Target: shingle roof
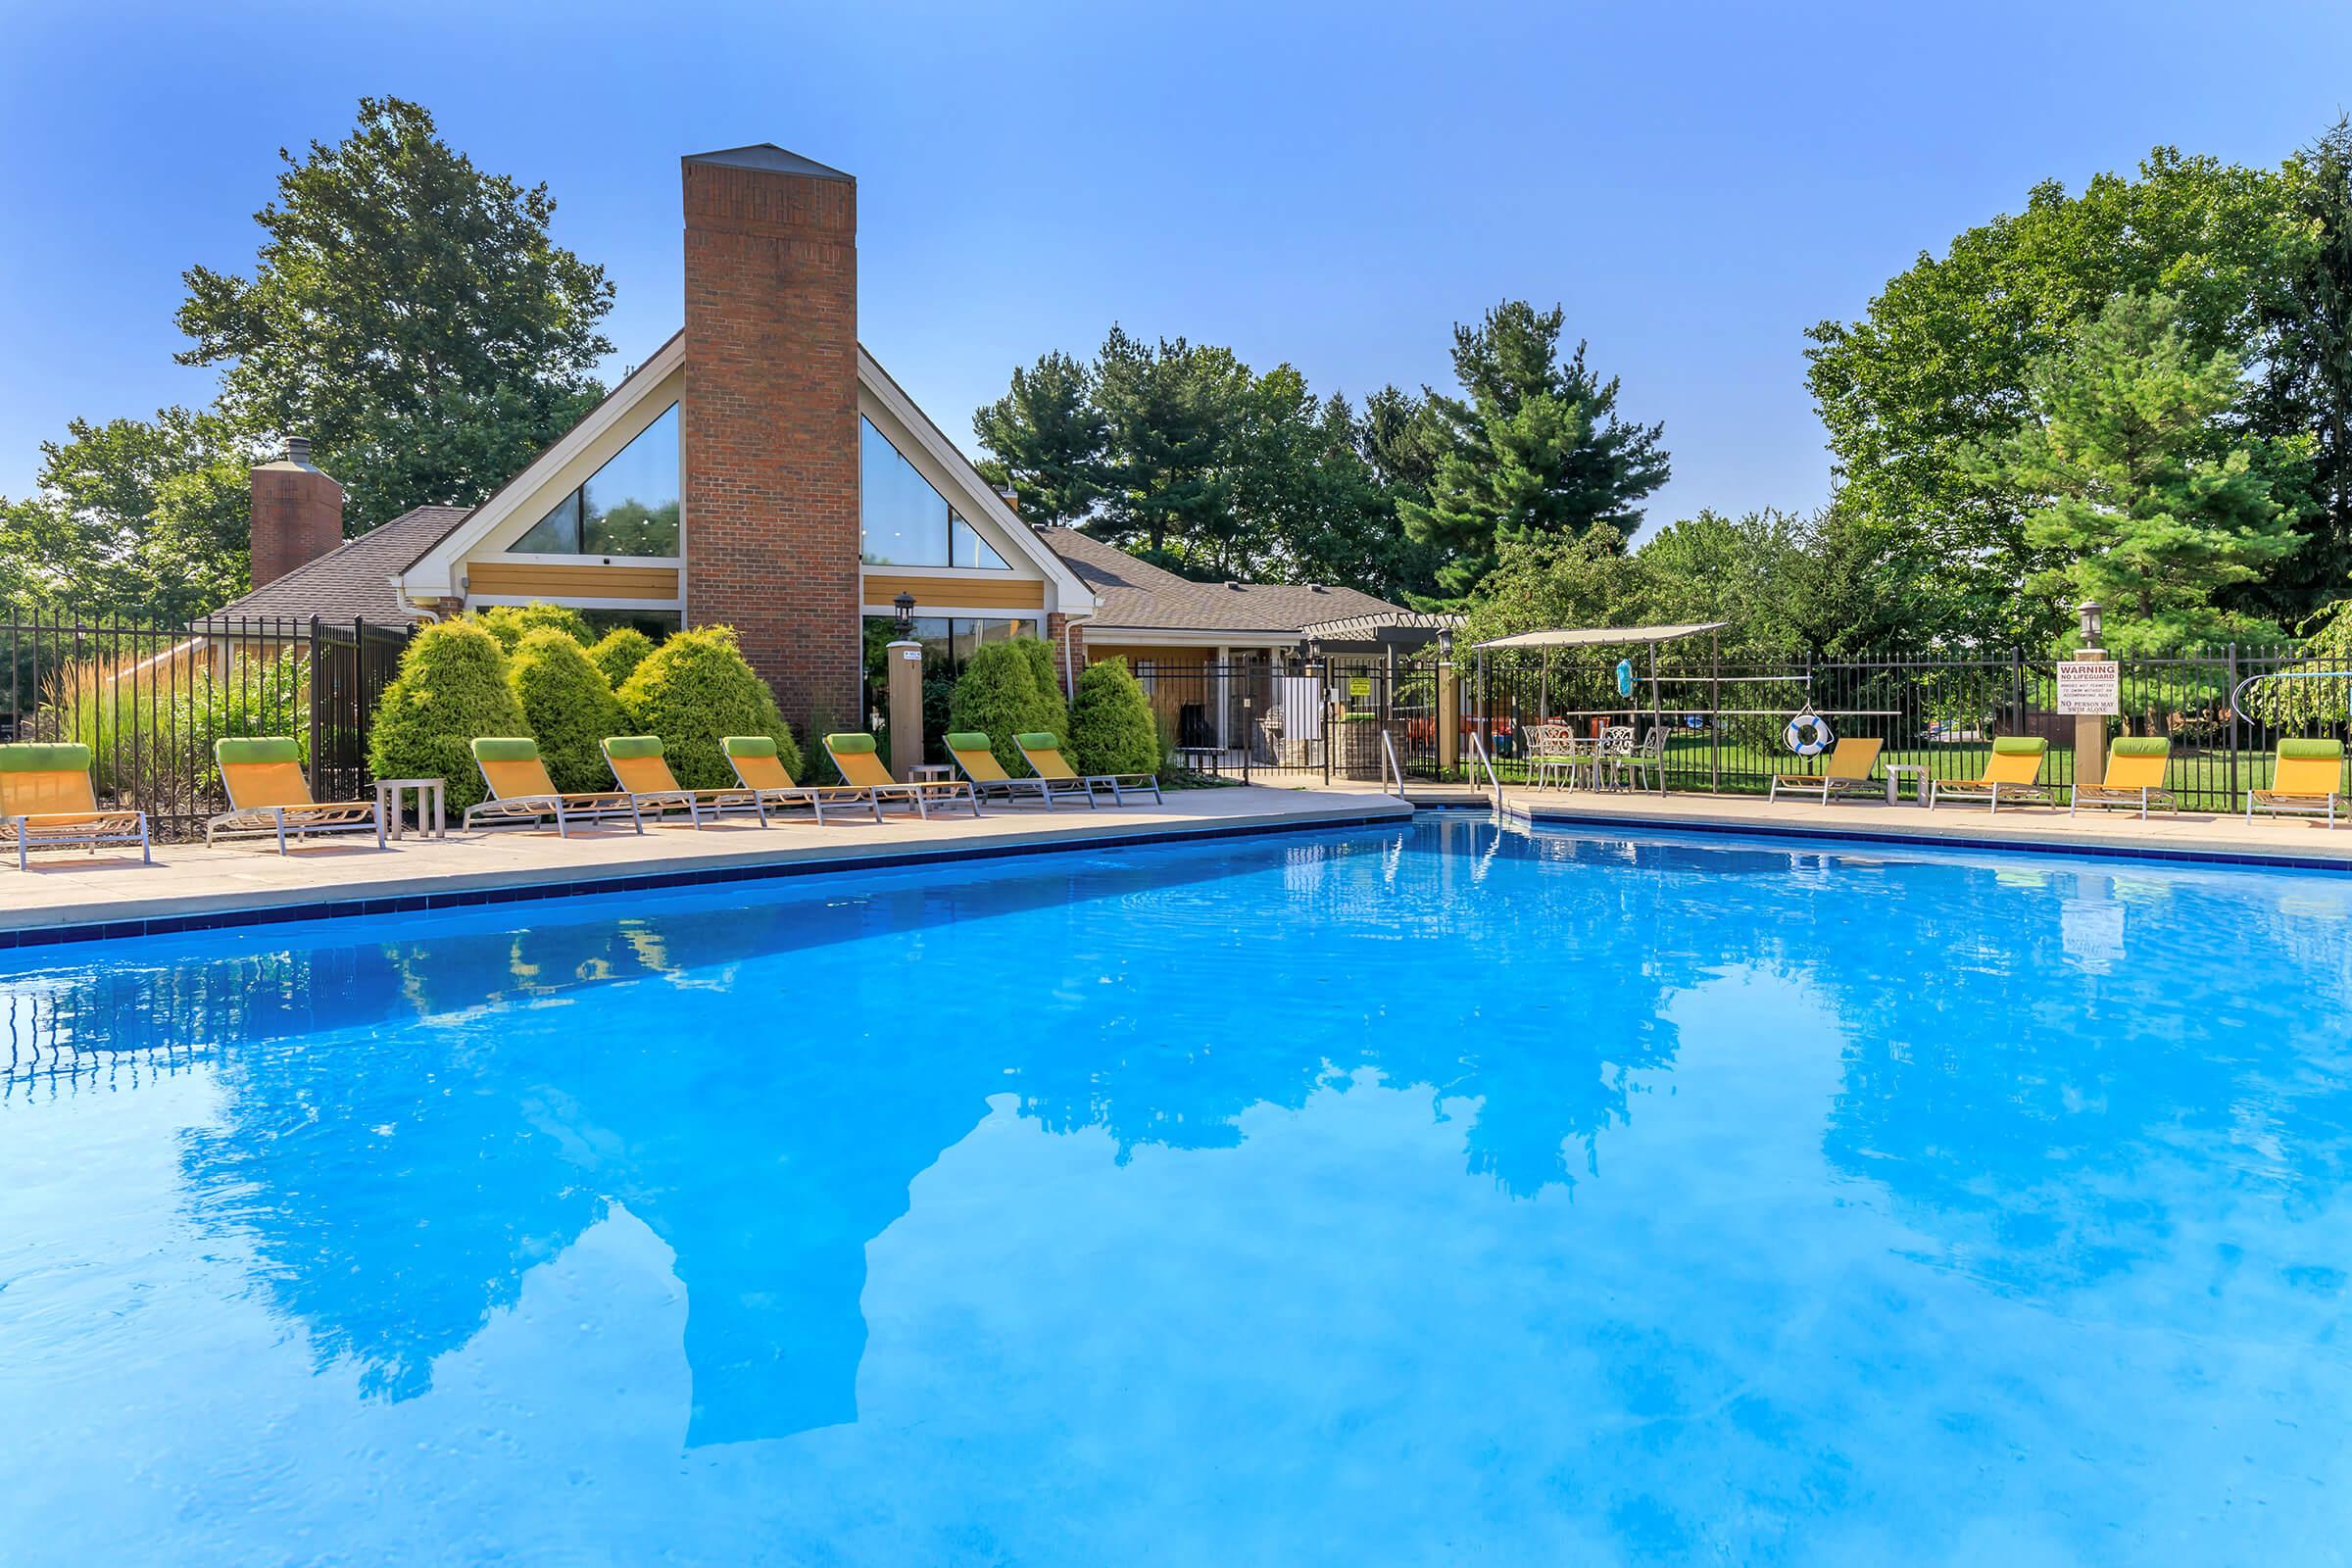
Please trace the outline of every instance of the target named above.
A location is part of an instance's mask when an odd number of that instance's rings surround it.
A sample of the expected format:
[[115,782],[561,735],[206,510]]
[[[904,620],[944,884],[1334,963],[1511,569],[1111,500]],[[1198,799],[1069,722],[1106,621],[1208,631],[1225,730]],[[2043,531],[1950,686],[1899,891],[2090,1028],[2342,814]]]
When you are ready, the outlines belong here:
[[362,618],[381,624],[409,624],[420,618],[396,598],[390,580],[429,551],[471,509],[442,506],[421,506],[343,544],[323,556],[212,612],[206,619],[320,618],[341,621]]
[[1303,626],[1347,616],[1394,611],[1400,608],[1354,589],[1332,585],[1201,583],[1175,574],[1077,530],[1057,527],[1038,529],[1039,535],[1102,600],[1093,624],[1102,628],[1296,633]]

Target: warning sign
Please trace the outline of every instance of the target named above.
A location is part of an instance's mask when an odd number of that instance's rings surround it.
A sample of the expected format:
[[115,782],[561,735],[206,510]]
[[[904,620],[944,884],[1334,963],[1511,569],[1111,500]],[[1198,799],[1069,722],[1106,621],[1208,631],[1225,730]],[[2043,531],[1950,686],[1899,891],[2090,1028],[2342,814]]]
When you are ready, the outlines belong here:
[[2062,661],[2056,664],[2056,711],[2063,715],[2113,715],[2120,712],[2120,664],[2115,662]]

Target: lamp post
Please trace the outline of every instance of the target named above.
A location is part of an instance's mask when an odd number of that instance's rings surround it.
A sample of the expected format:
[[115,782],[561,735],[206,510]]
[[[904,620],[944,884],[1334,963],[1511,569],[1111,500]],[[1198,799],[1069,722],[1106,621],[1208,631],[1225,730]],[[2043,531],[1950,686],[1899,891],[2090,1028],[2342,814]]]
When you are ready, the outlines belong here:
[[[2105,763],[2107,718],[2105,714],[2076,713],[2074,729],[2074,782],[2078,787],[2102,783]],[[2097,600],[2086,599],[2076,606],[2081,641],[2070,662],[2085,663],[2104,662],[2107,655],[2101,645],[2103,634],[2103,608]]]
[[904,783],[912,779],[914,768],[923,762],[925,750],[921,694],[922,678],[922,649],[911,633],[915,597],[904,590],[894,598],[897,638],[889,644],[886,652],[888,719],[892,775]]

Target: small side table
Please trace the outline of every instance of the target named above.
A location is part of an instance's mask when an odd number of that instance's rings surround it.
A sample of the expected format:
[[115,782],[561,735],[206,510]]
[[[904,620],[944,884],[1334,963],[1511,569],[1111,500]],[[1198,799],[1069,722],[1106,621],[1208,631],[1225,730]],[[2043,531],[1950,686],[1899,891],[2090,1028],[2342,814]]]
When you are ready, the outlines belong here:
[[1899,803],[1901,775],[1913,775],[1914,804],[1924,808],[1928,803],[1927,767],[1922,764],[1887,764],[1886,768],[1886,803],[1891,806]]
[[910,782],[952,782],[956,776],[953,764],[939,763],[920,763],[910,769]]
[[438,839],[446,837],[445,781],[439,778],[378,779],[374,786],[378,810],[383,814],[390,838],[398,841],[404,834],[404,794],[413,792],[416,796],[420,837],[426,834]]

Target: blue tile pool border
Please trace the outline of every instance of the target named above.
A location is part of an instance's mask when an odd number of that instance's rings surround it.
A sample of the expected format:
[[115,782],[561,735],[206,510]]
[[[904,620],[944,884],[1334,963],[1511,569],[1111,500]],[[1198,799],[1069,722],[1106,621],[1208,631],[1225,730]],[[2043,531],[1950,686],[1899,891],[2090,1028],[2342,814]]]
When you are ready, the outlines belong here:
[[2290,869],[2344,874],[2352,873],[2352,852],[2328,856],[2297,856],[2225,850],[2043,841],[1981,836],[1938,836],[1928,833],[1763,821],[1677,818],[1670,820],[1624,814],[1581,811],[1573,816],[1544,816],[1504,807],[1498,814],[1530,828],[1569,830],[1585,827],[1662,833],[1692,833],[1841,843],[1859,843],[1946,852],[1981,850],[1994,853]]
[[1409,822],[1409,814],[1369,812],[1336,816],[1236,824],[1172,831],[1136,831],[1070,839],[990,843],[652,872],[633,872],[561,882],[532,882],[433,893],[285,903],[134,918],[0,929],[0,951],[134,937],[641,892],[681,887],[871,870],[947,862],[1298,833]]

